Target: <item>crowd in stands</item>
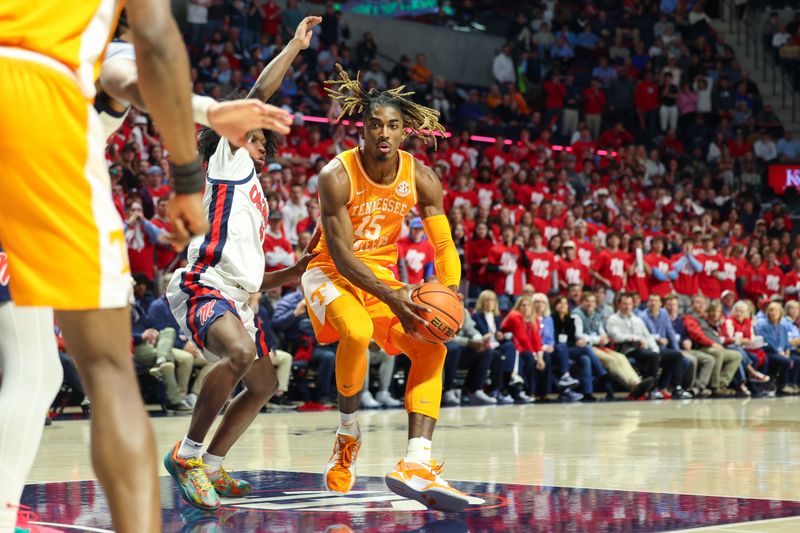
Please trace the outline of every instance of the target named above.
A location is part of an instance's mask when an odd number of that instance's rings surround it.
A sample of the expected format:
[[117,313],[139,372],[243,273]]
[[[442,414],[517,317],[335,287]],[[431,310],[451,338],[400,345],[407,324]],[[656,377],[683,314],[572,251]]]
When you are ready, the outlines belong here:
[[[564,2],[546,0],[521,10],[509,27],[507,42],[488,69],[496,81],[489,87],[463,87],[430,71],[423,52],[385,69],[371,34],[353,36],[329,3],[309,49],[297,57],[273,101],[298,115],[291,135],[279,139],[278,153],[259,176],[271,210],[264,250],[268,270],[290,265],[308,242],[319,217],[316,174],[336,153],[359,145],[358,127],[334,122],[339,111],[322,90],[337,63],[377,90],[406,84],[420,101],[440,111],[450,134],[434,147],[412,136],[403,147],[440,176],[453,235],[461,257],[468,319],[450,344],[443,379],[445,404],[527,403],[538,397],[590,401],[624,391],[632,398],[694,397],[800,393],[800,242],[783,202],[766,203],[765,171],[770,162],[800,162],[800,142],[761,98],[758,86],[740,66],[731,47],[711,27],[699,1],[622,1],[602,10],[594,1]],[[124,220],[132,268],[140,287],[134,315],[135,361],[162,378],[170,407],[190,410],[192,386],[199,387],[208,362],[165,312],[161,286],[183,259],[165,244],[170,186],[166,150],[148,116],[132,111],[122,128],[110,139],[108,154],[115,202]],[[190,1],[188,43],[195,92],[220,97],[249,88],[304,15],[292,0],[284,10],[272,1]],[[259,316],[273,346],[281,380],[278,404],[300,399],[332,406],[335,346],[316,343],[299,288],[287,287],[259,296]],[[434,279],[432,250],[419,220],[411,213],[399,244],[398,278],[411,283]],[[372,346],[367,356],[378,371],[362,399],[366,406],[398,406],[404,362]],[[305,123],[301,115],[328,117],[327,123]],[[495,137],[491,143],[476,142],[472,136]]]

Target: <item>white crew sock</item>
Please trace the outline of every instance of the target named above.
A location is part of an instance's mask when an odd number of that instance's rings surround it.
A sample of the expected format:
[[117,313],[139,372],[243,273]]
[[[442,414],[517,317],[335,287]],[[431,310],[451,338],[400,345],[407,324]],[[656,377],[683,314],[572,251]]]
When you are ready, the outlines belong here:
[[417,437],[409,439],[406,454],[403,461],[415,463],[430,463],[432,456],[432,444],[431,440],[421,437]]
[[200,457],[202,452],[203,443],[199,443],[192,440],[185,436],[181,443],[180,447],[177,454],[179,458],[183,459],[196,458]]
[[0,489],[0,531],[14,531],[20,498],[27,477],[39,447],[48,410],[62,383],[63,375],[54,334],[53,312],[50,308],[34,307],[16,307],[12,302],[0,304],[0,367],[4,370],[0,387]]
[[219,472],[221,468],[224,457],[211,454],[207,451],[202,455],[202,461],[205,465],[204,471],[212,482],[219,478]]
[[344,434],[356,437],[360,437],[360,430],[358,425],[356,413],[346,413],[340,412],[340,424],[337,433]]

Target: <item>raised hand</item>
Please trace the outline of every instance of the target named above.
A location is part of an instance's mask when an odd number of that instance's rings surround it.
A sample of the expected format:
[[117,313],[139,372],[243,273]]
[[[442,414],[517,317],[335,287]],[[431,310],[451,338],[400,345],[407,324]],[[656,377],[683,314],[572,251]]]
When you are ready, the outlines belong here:
[[304,18],[297,27],[294,38],[300,45],[302,49],[309,48],[313,33],[311,28],[321,23],[322,18],[318,16],[310,16]]
[[217,102],[210,106],[208,110],[208,116],[211,127],[220,135],[228,139],[233,145],[243,147],[255,157],[260,156],[258,144],[252,141],[248,133],[256,129],[268,129],[284,135],[289,133],[293,118],[286,110],[252,99]]

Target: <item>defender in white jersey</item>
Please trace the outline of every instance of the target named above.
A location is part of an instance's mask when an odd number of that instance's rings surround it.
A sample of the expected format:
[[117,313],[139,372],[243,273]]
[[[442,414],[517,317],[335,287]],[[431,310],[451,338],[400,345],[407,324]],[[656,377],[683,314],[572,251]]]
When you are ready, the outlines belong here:
[[[258,176],[267,158],[274,158],[277,146],[275,136],[269,131],[254,130],[251,139],[259,148],[255,157],[207,129],[201,135],[201,153],[208,162],[204,203],[211,229],[205,237],[193,239],[188,248],[188,266],[175,272],[167,290],[167,297],[173,314],[187,335],[192,337],[196,345],[221,359],[208,374],[197,399],[187,436],[173,446],[164,459],[165,467],[176,481],[185,500],[199,509],[212,510],[220,506],[219,496],[240,497],[250,493],[250,485],[245,481],[232,479],[221,465],[225,455],[277,389],[277,375],[268,356],[269,350],[264,333],[257,328],[253,309],[247,304],[252,294],[299,279],[312,256],[305,253],[295,265],[284,270],[265,273],[265,258],[262,247],[266,229],[268,210]],[[260,75],[248,97],[266,100],[272,95],[299,51],[309,46],[312,33],[310,28],[322,21],[320,17],[308,17],[301,22],[294,37]],[[228,406],[222,420],[205,453],[201,455],[204,440],[215,418],[240,379],[247,386]]]

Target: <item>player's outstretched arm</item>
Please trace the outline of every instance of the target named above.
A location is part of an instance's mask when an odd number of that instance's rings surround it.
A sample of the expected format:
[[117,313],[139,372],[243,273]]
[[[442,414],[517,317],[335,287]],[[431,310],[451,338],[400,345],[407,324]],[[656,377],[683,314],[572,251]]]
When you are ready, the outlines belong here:
[[394,290],[377,278],[371,269],[355,256],[353,249],[353,226],[347,208],[350,191],[350,181],[339,160],[334,159],[323,168],[319,175],[318,190],[321,212],[320,221],[324,231],[329,252],[339,273],[359,288],[373,295],[387,304],[400,321],[405,331],[412,334],[416,331],[415,323],[427,324],[415,311],[427,309],[412,302],[409,295],[410,291],[405,287]]
[[247,97],[267,101],[279,87],[286,73],[299,52],[309,47],[312,36],[311,28],[320,23],[323,19],[318,16],[311,16],[303,19],[296,29],[294,36],[284,48],[265,68],[261,73],[252,88]]
[[429,168],[417,162],[416,167],[416,185],[418,196],[418,203],[426,235],[435,249],[435,258],[434,263],[437,276],[441,284],[445,285],[457,293],[461,277],[461,266],[459,256],[453,240],[449,223],[443,209],[443,194],[441,184],[436,174]]
[[313,251],[316,247],[320,239],[321,233],[320,228],[317,227],[309,243],[301,256],[293,266],[273,272],[265,272],[260,291],[265,291],[274,288],[281,287],[298,279],[306,270],[309,263],[316,255]]

